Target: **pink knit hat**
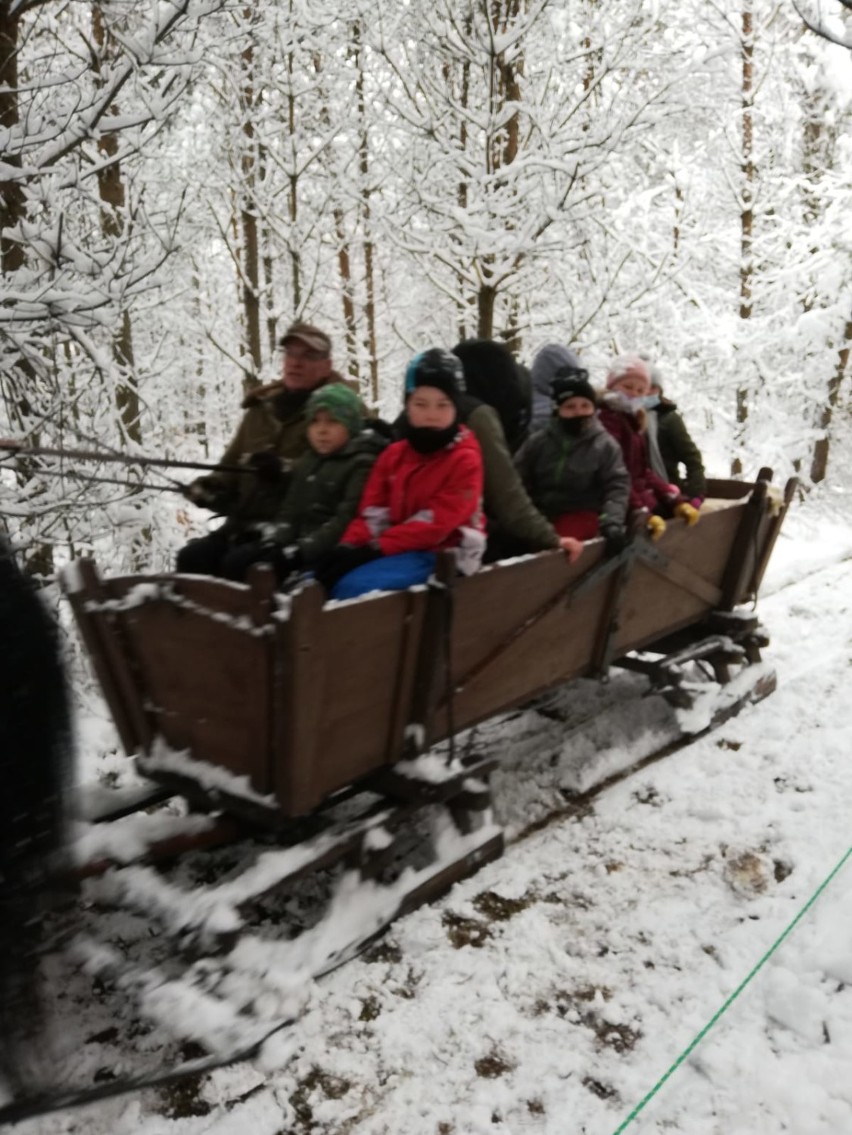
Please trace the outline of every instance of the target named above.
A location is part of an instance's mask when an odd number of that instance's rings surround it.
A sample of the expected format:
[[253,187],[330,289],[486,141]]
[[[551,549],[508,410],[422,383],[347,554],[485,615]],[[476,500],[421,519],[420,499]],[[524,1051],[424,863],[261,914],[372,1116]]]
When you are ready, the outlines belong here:
[[636,354],[627,353],[617,357],[610,366],[606,381],[606,389],[613,389],[622,379],[629,378],[637,379],[643,383],[646,388],[646,393],[650,391],[651,383],[651,375],[648,363]]

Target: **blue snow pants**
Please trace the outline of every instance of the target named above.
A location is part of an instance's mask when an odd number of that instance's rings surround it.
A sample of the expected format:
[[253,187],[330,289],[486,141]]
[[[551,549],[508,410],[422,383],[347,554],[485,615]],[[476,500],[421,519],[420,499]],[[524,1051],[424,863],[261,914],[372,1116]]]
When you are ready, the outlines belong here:
[[382,557],[356,568],[340,579],[331,590],[329,598],[337,600],[351,599],[373,591],[390,591],[403,590],[415,585],[425,583],[434,572],[436,560],[436,553],[417,551]]

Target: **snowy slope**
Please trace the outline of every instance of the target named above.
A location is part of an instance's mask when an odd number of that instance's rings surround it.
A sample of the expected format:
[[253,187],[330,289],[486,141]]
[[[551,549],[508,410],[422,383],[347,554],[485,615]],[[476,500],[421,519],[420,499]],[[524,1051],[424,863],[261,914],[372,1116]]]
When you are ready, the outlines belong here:
[[[525,818],[543,818],[565,797],[558,791],[575,776],[558,721],[542,717],[539,733],[518,717],[503,724],[507,766],[496,779],[497,806],[514,841],[503,859],[454,889],[448,898],[399,922],[368,954],[320,981],[310,991],[307,1011],[290,1035],[270,1046],[263,1061],[220,1071],[180,1093],[155,1091],[20,1125],[20,1132],[170,1135],[278,1135],[282,1132],[435,1135],[513,1132],[612,1135],[781,935],[851,845],[848,807],[852,796],[850,664],[852,657],[852,531],[835,516],[810,516],[803,510],[790,516],[764,589],[759,612],[773,639],[765,655],[778,671],[778,692],[716,731],[606,790],[591,803],[524,835]],[[628,1128],[628,1132],[738,1135],[783,1132],[805,1135],[852,1133],[852,865],[844,867],[705,1038]],[[633,754],[648,738],[625,736],[606,737],[614,761]]]

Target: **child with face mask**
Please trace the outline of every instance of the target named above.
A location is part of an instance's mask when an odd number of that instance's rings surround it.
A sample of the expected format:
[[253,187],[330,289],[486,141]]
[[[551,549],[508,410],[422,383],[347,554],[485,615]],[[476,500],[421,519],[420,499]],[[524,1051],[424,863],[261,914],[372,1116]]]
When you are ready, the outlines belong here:
[[630,479],[618,444],[601,425],[596,412],[596,395],[588,380],[588,371],[567,364],[558,370],[551,384],[553,414],[548,424],[526,441],[516,456],[516,465],[529,495],[541,512],[550,520],[560,537],[574,540],[581,551],[583,541],[602,536],[610,553],[620,551],[625,542],[625,521],[630,485]]
[[480,566],[485,545],[485,522],[482,508],[483,474],[481,453],[475,437],[459,420],[459,401],[464,388],[463,366],[456,356],[438,347],[417,355],[408,366],[405,379],[405,412],[401,427],[402,438],[384,450],[370,473],[356,516],[344,532],[340,546],[315,569],[316,577],[334,599],[352,598],[376,590],[400,590],[425,582],[434,570],[437,551],[453,549],[459,572],[471,575]]
[[652,467],[646,430],[647,412],[652,397],[650,368],[642,358],[634,354],[625,354],[613,360],[607,377],[606,391],[601,400],[600,419],[604,426],[619,444],[631,481],[629,509],[647,509],[650,514],[647,527],[653,539],[657,539],[665,532],[667,518],[679,517],[691,526],[699,520],[698,509],[689,503],[676,485],[669,484]]

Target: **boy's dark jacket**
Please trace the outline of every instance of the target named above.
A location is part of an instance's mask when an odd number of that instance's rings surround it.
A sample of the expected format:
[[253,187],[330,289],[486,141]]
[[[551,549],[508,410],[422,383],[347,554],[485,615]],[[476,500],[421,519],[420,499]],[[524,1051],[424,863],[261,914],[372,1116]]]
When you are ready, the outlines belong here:
[[465,422],[476,436],[482,452],[484,475],[484,509],[489,522],[489,535],[493,536],[498,530],[502,537],[519,541],[528,551],[535,552],[559,547],[559,539],[555,531],[529,498],[528,492],[517,475],[498,414],[491,406],[465,396],[462,400]]
[[310,450],[296,462],[288,492],[273,522],[275,542],[285,546],[294,544],[299,548],[304,564],[309,565],[322,555],[337,546],[344,531],[357,512],[363,489],[375,460],[388,443],[386,439],[369,428],[352,438],[342,449],[323,457]]
[[591,418],[585,431],[578,436],[569,435],[561,425],[561,419],[554,417],[545,428],[532,435],[522,446],[515,459],[522,481],[536,505],[548,519],[554,520],[562,514],[588,510],[597,512],[609,522],[624,524],[630,490],[630,480],[619,445],[604,428],[596,417]]
[[[288,391],[279,381],[249,391],[242,404],[245,412],[236,432],[218,464],[230,468],[247,463],[254,453],[270,453],[281,461],[282,475],[279,481],[268,481],[248,473],[219,471],[198,479],[198,483],[216,495],[214,510],[227,517],[226,527],[234,530],[271,520],[280,506],[287,487],[291,467],[307,450],[305,406],[312,391]],[[353,389],[353,384],[332,371],[326,383],[341,382]]]
[[[657,442],[669,481],[680,488],[688,498],[704,498],[706,494],[706,479],[701,453],[691,437],[675,403],[662,396],[656,409],[657,419]],[[681,464],[685,470],[685,477],[680,472]]]

